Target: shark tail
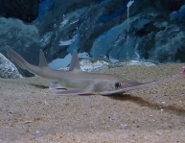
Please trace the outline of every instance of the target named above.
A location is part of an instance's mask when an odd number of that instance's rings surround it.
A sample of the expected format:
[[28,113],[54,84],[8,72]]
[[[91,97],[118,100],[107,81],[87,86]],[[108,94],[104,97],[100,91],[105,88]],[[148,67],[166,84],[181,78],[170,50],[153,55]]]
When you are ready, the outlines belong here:
[[26,69],[26,65],[29,64],[26,60],[25,60],[19,55],[15,52],[8,46],[6,46],[7,51],[9,56],[11,56],[16,63],[23,69]]
[[[29,66],[30,68],[30,64],[25,60],[18,54],[8,46],[6,46],[9,57],[10,55],[18,65],[23,69],[28,69]],[[48,65],[43,52],[41,51],[43,50],[40,50],[39,63],[39,67],[48,67]]]

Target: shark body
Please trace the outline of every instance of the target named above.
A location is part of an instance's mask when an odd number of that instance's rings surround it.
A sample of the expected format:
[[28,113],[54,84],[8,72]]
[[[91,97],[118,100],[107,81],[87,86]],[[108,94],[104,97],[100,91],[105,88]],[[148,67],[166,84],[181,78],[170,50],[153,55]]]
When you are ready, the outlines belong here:
[[109,95],[118,93],[122,93],[132,89],[140,88],[145,86],[174,78],[180,75],[185,73],[184,67],[183,71],[171,76],[154,81],[145,83],[140,83],[136,81],[133,81],[120,78],[122,77],[107,74],[91,73],[85,72],[80,69],[79,61],[77,52],[78,51],[74,50],[72,57],[71,63],[68,71],[60,70],[56,70],[49,68],[45,58],[44,53],[40,49],[39,66],[36,66],[29,63],[25,60],[18,54],[8,46],[7,47],[7,51],[9,56],[11,56],[20,67],[29,71],[41,77],[54,80],[55,82],[51,83],[49,88],[51,89],[55,89],[62,88],[66,90],[56,92],[56,94],[65,95],[81,95],[94,94]]

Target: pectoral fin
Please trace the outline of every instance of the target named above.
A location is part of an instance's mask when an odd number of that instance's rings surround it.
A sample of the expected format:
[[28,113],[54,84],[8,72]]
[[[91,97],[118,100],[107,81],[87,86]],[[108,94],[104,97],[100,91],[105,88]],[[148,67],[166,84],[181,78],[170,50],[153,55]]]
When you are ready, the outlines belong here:
[[66,88],[62,86],[59,82],[55,81],[56,82],[52,82],[49,87],[50,90],[57,89],[66,89]]
[[57,92],[54,92],[59,95],[87,95],[92,93],[78,89],[68,89],[70,90],[66,90]]

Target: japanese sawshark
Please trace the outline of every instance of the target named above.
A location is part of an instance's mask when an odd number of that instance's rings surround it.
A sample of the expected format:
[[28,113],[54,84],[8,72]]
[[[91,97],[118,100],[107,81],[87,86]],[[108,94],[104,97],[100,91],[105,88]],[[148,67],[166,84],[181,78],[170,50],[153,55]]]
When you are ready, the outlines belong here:
[[56,70],[49,68],[43,52],[40,49],[39,65],[37,66],[34,65],[29,63],[13,50],[8,46],[6,46],[9,57],[10,55],[14,60],[22,69],[26,69],[31,72],[41,77],[49,79],[53,79],[51,80],[55,81],[51,83],[49,87],[51,89],[64,89],[57,92],[56,93],[56,94],[65,95],[92,95],[96,94],[105,95],[110,95],[114,94],[123,93],[130,90],[147,86],[151,84],[155,84],[164,81],[172,79],[181,75],[185,73],[185,67],[183,67],[183,71],[173,75],[157,80],[149,82],[143,83],[142,83],[135,81],[124,79],[118,76],[108,74],[92,73],[82,71],[79,64],[79,60],[78,55],[76,50],[74,50],[72,57],[71,63],[68,71],[62,70]]

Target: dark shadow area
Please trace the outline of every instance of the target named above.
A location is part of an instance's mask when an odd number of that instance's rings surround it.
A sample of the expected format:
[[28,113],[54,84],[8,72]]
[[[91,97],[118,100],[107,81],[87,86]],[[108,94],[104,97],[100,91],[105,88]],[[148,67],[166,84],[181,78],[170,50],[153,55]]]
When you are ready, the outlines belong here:
[[37,88],[44,89],[49,89],[49,87],[44,85],[36,84],[32,83],[28,83],[28,84]]
[[133,102],[141,106],[147,106],[152,109],[157,110],[164,109],[165,111],[163,112],[167,112],[175,114],[179,116],[185,116],[185,109],[171,105],[168,106],[166,105],[154,103],[148,102],[150,101],[144,100],[144,99],[140,97],[136,97],[128,94],[119,94],[115,95],[112,95],[107,97],[114,99],[114,100],[127,101]]

